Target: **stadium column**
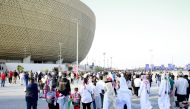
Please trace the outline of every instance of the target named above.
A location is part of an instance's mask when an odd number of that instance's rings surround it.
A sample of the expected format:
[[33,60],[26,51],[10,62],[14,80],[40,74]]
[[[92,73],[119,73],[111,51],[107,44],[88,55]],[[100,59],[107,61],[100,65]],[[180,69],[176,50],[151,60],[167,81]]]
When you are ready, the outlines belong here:
[[77,29],[76,33],[77,31],[76,36],[76,47],[77,45],[76,52],[76,63],[77,69],[76,70],[78,75],[79,66],[78,59],[78,45],[79,41],[78,43],[79,31],[79,23],[80,19],[76,18],[72,19],[72,20],[75,24],[76,22],[76,29]]
[[28,56],[23,59],[23,63],[30,63],[31,61],[31,56]]

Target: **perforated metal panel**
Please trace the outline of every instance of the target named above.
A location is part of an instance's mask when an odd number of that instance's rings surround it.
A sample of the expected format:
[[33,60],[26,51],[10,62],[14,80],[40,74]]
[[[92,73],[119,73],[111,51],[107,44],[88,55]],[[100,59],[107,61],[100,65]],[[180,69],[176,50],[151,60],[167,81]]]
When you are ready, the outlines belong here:
[[25,56],[31,55],[31,60],[39,60],[54,61],[58,60],[59,52],[60,52],[59,47],[59,42],[62,43],[62,56],[65,62],[74,62],[76,59],[76,37],[77,33],[76,26],[76,22],[73,22],[73,19],[80,19],[79,22],[79,61],[83,60],[87,54],[91,46],[93,40],[95,29],[95,16],[91,10],[79,0],[0,0],[0,59],[9,59],[7,60],[14,59],[12,60],[18,59],[22,60]]

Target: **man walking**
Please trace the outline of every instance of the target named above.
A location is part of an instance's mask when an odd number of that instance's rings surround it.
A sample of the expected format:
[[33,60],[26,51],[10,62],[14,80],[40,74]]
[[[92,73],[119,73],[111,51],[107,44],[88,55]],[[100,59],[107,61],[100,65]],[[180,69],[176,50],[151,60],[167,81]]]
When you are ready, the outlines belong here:
[[12,82],[13,72],[11,71],[9,71],[8,75],[10,85]]
[[1,87],[4,87],[5,85],[6,74],[3,72],[0,74],[1,80]]
[[28,84],[29,77],[27,72],[24,72],[23,76],[23,80],[24,86],[25,86],[24,91],[26,91]]
[[177,90],[177,101],[178,101],[177,105],[179,106],[179,103],[187,100],[186,97],[187,92],[187,88],[189,87],[188,81],[183,77],[183,73],[181,72],[180,71],[178,80],[175,81],[175,86]]
[[157,73],[156,78],[157,85],[159,88],[161,81],[161,75],[160,74],[162,73],[158,74]]
[[38,85],[36,84],[34,79],[32,78],[30,78],[30,82],[28,86],[27,85],[25,100],[26,100],[27,108],[28,109],[37,109],[38,94]]
[[170,109],[174,109],[174,103],[175,99],[174,101],[175,90],[175,86],[174,77],[173,76],[175,75],[172,74],[170,75],[169,76],[170,90]]
[[188,81],[189,87],[187,89],[186,99],[189,100],[190,88],[190,80],[188,79],[188,75],[185,75],[184,78]]
[[170,93],[170,90],[171,86],[169,80],[169,75],[167,73],[163,73],[161,79],[162,77],[161,82],[161,83],[159,87],[159,94],[158,92],[159,96],[158,101],[158,105],[160,109],[170,109],[170,105],[171,107],[170,102],[170,95],[169,97]]
[[16,69],[13,73],[13,84],[16,84],[16,82],[18,74],[16,71]]
[[140,76],[138,75],[136,75],[136,78],[134,80],[134,93],[137,97],[138,95],[138,91],[140,87],[141,81]]

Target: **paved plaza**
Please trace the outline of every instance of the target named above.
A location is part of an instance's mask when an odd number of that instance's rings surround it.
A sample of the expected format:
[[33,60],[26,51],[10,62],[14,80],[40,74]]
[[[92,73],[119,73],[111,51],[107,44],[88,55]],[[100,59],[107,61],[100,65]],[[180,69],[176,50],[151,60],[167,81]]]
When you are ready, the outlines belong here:
[[[12,84],[6,83],[6,87],[2,88],[0,86],[0,107],[1,105],[0,109],[26,109],[26,103],[24,97],[25,97],[24,88],[23,86],[20,86],[20,84]],[[154,82],[153,87],[151,87],[151,93],[150,97],[152,106],[153,104],[153,109],[159,109],[157,103],[157,97],[158,97],[157,95],[158,89],[155,84]],[[140,102],[138,97],[133,96],[132,99],[132,109],[140,109]],[[45,100],[39,99],[38,104],[38,109],[48,109],[47,104]],[[72,91],[75,86],[77,86],[79,85],[75,83],[75,84],[71,86],[72,89]],[[80,81],[79,84],[81,83]]]

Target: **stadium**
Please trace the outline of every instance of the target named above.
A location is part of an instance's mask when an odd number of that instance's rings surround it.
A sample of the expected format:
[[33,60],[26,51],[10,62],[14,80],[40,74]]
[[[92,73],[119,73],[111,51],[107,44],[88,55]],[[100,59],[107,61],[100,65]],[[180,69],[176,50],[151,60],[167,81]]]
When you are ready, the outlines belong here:
[[95,16],[91,9],[79,0],[1,0],[0,3],[0,62],[25,63],[49,63],[53,64],[57,62],[61,55],[64,63],[71,63],[76,61],[77,33],[77,22],[78,24],[78,34],[79,40],[78,44],[79,54],[78,53],[79,62],[85,58],[91,47],[92,42],[94,37],[95,29],[95,22],[96,24]]

